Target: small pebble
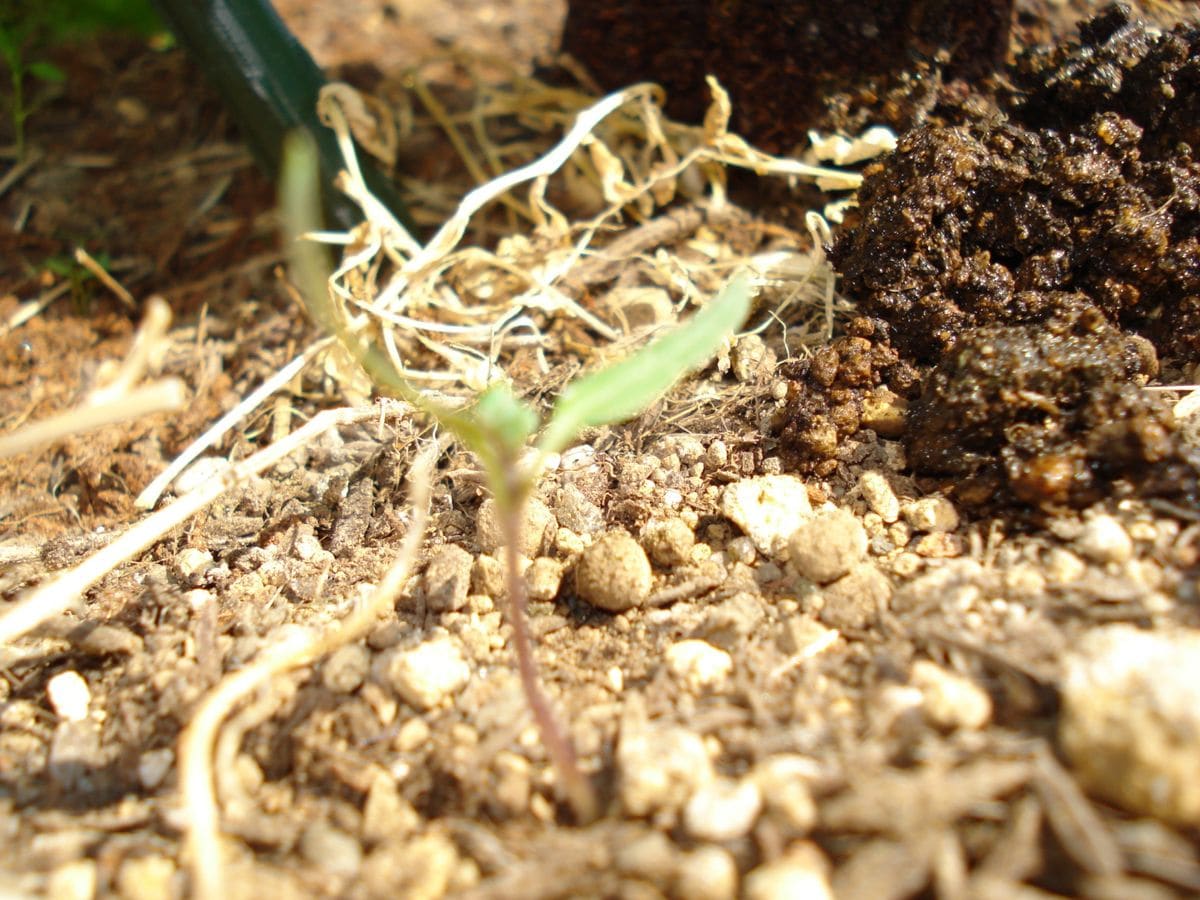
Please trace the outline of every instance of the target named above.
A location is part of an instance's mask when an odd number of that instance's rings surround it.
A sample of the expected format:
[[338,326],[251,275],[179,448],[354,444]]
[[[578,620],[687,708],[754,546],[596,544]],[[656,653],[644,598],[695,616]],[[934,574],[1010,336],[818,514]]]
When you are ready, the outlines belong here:
[[1181,629],[1168,633],[1155,633],[1124,624],[1101,627],[1086,634],[1065,662],[1061,688],[1063,704],[1059,727],[1060,744],[1086,789],[1136,814],[1158,818],[1189,828],[1200,827],[1200,755],[1197,751],[1197,737],[1200,733],[1200,631]]
[[532,561],[525,573],[528,594],[530,599],[536,601],[552,601],[557,595],[561,585],[563,574],[563,563],[556,559],[548,557],[538,557]]
[[894,523],[900,518],[900,501],[885,476],[877,471],[869,470],[861,473],[858,483],[859,490],[868,507],[881,518],[883,522],[890,524]]
[[801,576],[819,584],[828,584],[846,575],[854,566],[865,558],[867,553],[867,536],[862,524],[856,516],[842,508],[819,512],[802,524],[789,539],[790,560]]
[[699,693],[707,689],[719,688],[725,684],[733,670],[733,660],[730,654],[702,640],[690,639],[677,642],[668,648],[665,655],[668,669],[694,693]]
[[178,553],[174,560],[174,567],[176,572],[183,581],[187,581],[194,577],[201,575],[214,565],[214,558],[210,552],[195,548],[185,548]]
[[92,900],[96,895],[98,876],[96,863],[88,858],[63,864],[50,873],[45,890],[45,896],[50,900]]
[[1103,564],[1127,562],[1133,555],[1133,541],[1120,521],[1111,515],[1100,514],[1091,517],[1085,521],[1082,531],[1074,542],[1075,548],[1085,557],[1097,563]]
[[711,845],[704,845],[684,855],[678,866],[675,895],[690,900],[736,900],[738,887],[738,873],[736,861],[731,853],[724,848]]
[[640,879],[651,884],[668,884],[675,878],[677,865],[677,852],[674,844],[667,836],[656,830],[645,829],[628,839],[619,841],[614,854],[614,866],[624,875]]
[[959,535],[946,532],[935,532],[921,535],[911,546],[912,551],[924,558],[944,559],[962,556],[965,548],[963,539]]
[[[554,514],[543,501],[536,497],[530,497],[521,510],[522,519],[520,531],[521,539],[519,548],[522,555],[532,558],[540,553],[545,543],[548,534],[553,535],[558,526]],[[481,550],[486,554],[497,555],[504,544],[499,515],[494,499],[488,498],[481,504],[476,517],[476,539]]]
[[363,855],[361,846],[356,838],[322,820],[311,822],[304,830],[299,841],[299,850],[304,859],[331,875],[350,878],[357,874],[362,864]]
[[655,564],[664,568],[671,568],[687,562],[695,542],[694,530],[680,518],[652,518],[641,529],[640,540],[650,558]]
[[873,563],[861,563],[839,580],[823,588],[821,592],[823,603],[818,617],[822,623],[831,628],[851,631],[860,630],[874,624],[880,614],[887,606],[892,591],[890,582]]
[[817,845],[804,841],[791,846],[785,855],[778,859],[760,866],[749,873],[745,880],[744,900],[834,900],[834,894],[828,878],[828,864]]
[[152,791],[162,783],[174,763],[174,750],[167,747],[147,751],[141,754],[138,763],[137,771],[140,784],[148,791]]
[[922,696],[922,709],[926,719],[935,727],[949,731],[961,729],[976,730],[983,728],[989,723],[992,713],[992,703],[989,695],[970,680],[956,673],[947,670],[927,660],[920,660],[913,664],[910,679],[913,685],[920,689]]
[[768,811],[776,822],[785,828],[791,837],[806,836],[816,824],[818,812],[816,804],[809,786],[809,779],[814,778],[819,774],[815,762],[809,758],[794,754],[781,754],[767,758],[755,766],[752,775],[759,785]]
[[903,514],[905,519],[915,531],[928,533],[953,531],[959,526],[959,516],[952,502],[944,497],[933,495],[916,500],[904,505]]
[[175,861],[162,855],[150,855],[146,856],[130,856],[121,863],[116,876],[117,891],[122,900],[162,900],[176,896],[172,886],[177,870]]
[[604,530],[605,520],[603,510],[593,502],[575,484],[567,484],[559,491],[554,511],[560,528],[565,528],[577,534],[597,534]]
[[789,538],[813,514],[805,482],[796,477],[788,475],[770,475],[745,479],[726,486],[721,497],[721,513],[742,529],[767,558],[780,559],[786,552]]
[[1087,570],[1087,566],[1080,557],[1070,551],[1060,547],[1054,547],[1046,554],[1043,564],[1042,570],[1048,582],[1053,585],[1062,586],[1072,583],[1083,577]]
[[371,657],[369,650],[361,644],[349,644],[339,648],[330,655],[321,668],[322,681],[326,688],[334,693],[347,694],[357,690],[364,680],[370,667]]
[[725,778],[717,778],[701,786],[688,801],[684,811],[684,825],[689,834],[698,840],[722,843],[739,839],[745,836],[754,825],[762,809],[763,797],[758,784],[752,779],[747,778],[737,781]]
[[436,548],[432,553],[422,578],[427,608],[434,612],[454,611],[464,608],[470,590],[473,561],[471,554],[458,545],[448,544]]
[[67,670],[54,675],[47,684],[46,689],[50,706],[61,720],[70,722],[81,721],[88,717],[91,695],[87,683],[79,673],[72,670]]
[[576,588],[580,597],[592,605],[610,612],[622,612],[642,605],[650,592],[653,576],[646,553],[634,538],[624,531],[614,531],[606,534],[582,552],[576,571]]
[[408,801],[401,795],[396,779],[386,772],[379,770],[372,779],[364,803],[361,827],[361,839],[371,844],[407,835],[414,831],[420,822],[420,816]]
[[412,649],[388,651],[381,659],[385,679],[401,697],[412,706],[420,710],[432,709],[461,690],[470,681],[470,669],[456,641],[449,637],[439,637],[427,641]]
[[630,816],[647,816],[661,811],[676,812],[700,786],[712,780],[714,776],[712,764],[703,739],[696,733],[681,727],[650,723],[622,734],[617,750],[618,791],[624,809]]

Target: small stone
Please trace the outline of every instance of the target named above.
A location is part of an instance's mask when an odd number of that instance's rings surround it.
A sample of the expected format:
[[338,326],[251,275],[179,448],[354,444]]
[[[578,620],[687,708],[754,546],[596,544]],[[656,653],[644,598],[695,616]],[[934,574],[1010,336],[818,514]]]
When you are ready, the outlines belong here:
[[713,767],[702,738],[696,733],[681,727],[651,723],[622,734],[617,751],[618,791],[624,809],[630,816],[646,816],[660,812],[675,813],[699,787],[714,779]]
[[504,566],[502,562],[495,557],[487,554],[480,554],[473,562],[470,587],[470,593],[485,595],[495,599],[507,597],[507,587]]
[[497,778],[494,796],[509,816],[517,816],[528,812],[532,793],[531,765],[525,757],[508,751],[497,753],[493,761]]
[[730,654],[702,640],[690,639],[680,641],[670,646],[666,652],[666,659],[669,670],[678,678],[685,683],[692,692],[699,693],[707,689],[718,688],[725,684],[733,670],[733,660]]
[[597,534],[603,531],[605,526],[604,512],[593,502],[575,484],[567,484],[559,491],[554,511],[560,526],[578,534]]
[[951,532],[959,526],[959,516],[952,502],[944,497],[933,495],[916,500],[904,505],[903,516],[915,531],[928,533],[939,532]]
[[369,787],[364,805],[361,828],[361,838],[372,844],[407,835],[415,830],[420,821],[419,814],[401,794],[395,779],[388,773],[379,770],[373,777]]
[[688,801],[684,811],[684,825],[689,834],[699,840],[722,843],[739,839],[745,836],[755,824],[763,806],[763,796],[757,783],[749,778],[736,781],[724,778],[718,778],[701,786]]
[[744,900],[835,900],[828,876],[828,863],[816,845],[804,840],[792,846],[783,857],[758,867],[749,873],[745,880]]
[[809,758],[793,754],[781,754],[768,758],[755,766],[752,775],[759,785],[769,814],[794,837],[806,836],[817,822],[817,807],[807,780],[818,775],[816,764]]
[[96,895],[98,876],[95,861],[85,859],[66,863],[58,867],[50,874],[46,884],[45,897],[49,900],[92,900]]
[[1123,624],[1099,628],[1087,633],[1065,663],[1061,688],[1063,703],[1058,739],[1082,784],[1093,793],[1136,814],[1148,816],[1191,828],[1200,827],[1200,755],[1197,751],[1197,737],[1200,733],[1200,631],[1183,629],[1170,633],[1153,633]]
[[330,875],[351,878],[357,874],[362,864],[363,855],[361,846],[356,838],[324,821],[318,820],[308,825],[302,833],[299,844],[300,854],[309,862],[317,866]]
[[432,553],[422,578],[427,608],[434,612],[456,611],[464,607],[470,590],[473,561],[471,554],[457,545],[450,544],[436,548]]
[[872,562],[858,564],[848,575],[821,589],[823,604],[818,616],[821,622],[831,628],[854,631],[861,630],[875,623],[879,614],[886,608],[891,596],[891,584]]
[[563,574],[563,564],[558,560],[548,557],[538,557],[532,561],[525,573],[528,595],[531,600],[538,601],[552,601],[557,595],[561,585]]
[[642,605],[650,592],[653,577],[649,561],[645,552],[635,539],[626,532],[612,531],[603,536],[582,552],[576,571],[576,588],[580,597],[590,604],[610,612],[619,613]]
[[423,718],[415,717],[405,722],[396,733],[395,746],[400,752],[411,753],[425,746],[431,737],[431,730],[429,725]]
[[168,857],[156,855],[129,857],[122,862],[117,872],[116,883],[117,890],[122,900],[161,900],[175,896],[172,886],[177,870],[175,862]]
[[160,785],[174,764],[174,750],[167,747],[147,751],[140,755],[137,770],[139,782],[148,791],[152,791]]
[[46,690],[50,706],[61,720],[71,722],[81,721],[88,718],[91,696],[87,683],[79,673],[71,670],[58,673],[48,680]]
[[617,843],[614,854],[615,868],[624,875],[642,880],[651,884],[668,884],[676,877],[677,853],[671,840],[659,831],[647,829]]
[[731,366],[734,377],[740,382],[750,382],[766,379],[772,372],[776,361],[774,354],[758,334],[747,334],[738,339],[731,352]]
[[681,565],[689,560],[691,551],[695,544],[695,536],[693,530],[681,518],[672,518],[663,519],[659,518],[649,520],[641,529],[640,540],[650,558],[655,564],[664,568],[669,568]]
[[788,540],[813,513],[804,481],[786,474],[745,479],[726,486],[721,497],[721,513],[738,525],[764,555],[773,559],[781,558],[786,551]]
[[884,523],[891,524],[896,522],[900,516],[900,501],[885,476],[878,471],[868,470],[860,475],[858,483],[859,490],[868,507],[880,517]]
[[704,845],[684,855],[678,866],[675,895],[693,900],[736,900],[738,887],[738,873],[736,861],[731,853],[724,848],[711,845]]
[[456,641],[449,637],[436,637],[410,649],[388,651],[381,659],[385,679],[401,697],[412,706],[420,710],[432,709],[460,691],[470,681],[470,669]]
[[963,539],[959,535],[946,532],[935,532],[922,535],[910,547],[919,557],[941,559],[956,558],[962,556],[965,548]]
[[186,582],[194,577],[198,577],[214,565],[214,558],[209,551],[193,548],[185,548],[177,554],[174,560],[174,568],[180,579]]
[[705,452],[704,462],[709,469],[719,469],[725,466],[728,462],[728,448],[724,441],[718,439],[711,442]]
[[1086,564],[1075,554],[1070,551],[1060,547],[1054,547],[1047,553],[1043,565],[1043,571],[1049,583],[1056,586],[1064,586],[1074,582],[1083,577],[1087,570]]
[[[545,545],[548,536],[552,536],[558,526],[553,512],[538,497],[531,497],[526,502],[521,512],[522,518],[520,532],[521,537],[519,550],[522,555],[531,558],[539,554]],[[476,518],[476,538],[481,550],[486,554],[497,555],[504,544],[499,515],[494,499],[488,498],[481,505]]]
[[362,684],[369,670],[371,659],[370,651],[362,644],[349,644],[339,648],[330,655],[321,668],[322,680],[326,688],[334,693],[345,694],[353,692]]
[[922,707],[925,717],[934,727],[950,731],[961,729],[976,730],[986,727],[992,716],[992,703],[989,695],[970,680],[956,673],[947,670],[929,661],[921,660],[913,664],[910,680],[922,693]]
[[876,432],[880,437],[893,438],[901,436],[905,432],[908,401],[885,387],[880,386],[862,399],[861,404],[860,424],[864,428],[868,428]]
[[840,509],[819,512],[802,524],[789,540],[791,562],[801,576],[819,584],[827,584],[841,578],[867,556],[867,536],[862,524],[851,512]]
[[1118,563],[1127,562],[1133,555],[1133,541],[1120,521],[1111,515],[1100,514],[1091,517],[1085,521],[1082,531],[1074,542],[1076,549],[1085,557],[1099,564]]

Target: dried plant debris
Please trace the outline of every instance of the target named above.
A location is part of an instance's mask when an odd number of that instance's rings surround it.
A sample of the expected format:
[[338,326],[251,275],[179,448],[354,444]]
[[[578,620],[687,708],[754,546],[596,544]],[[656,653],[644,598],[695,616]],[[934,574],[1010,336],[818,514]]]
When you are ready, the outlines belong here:
[[[909,414],[907,444],[918,473],[982,477],[958,486],[966,500],[990,498],[997,487],[1004,497],[1042,506],[1088,504],[1105,495],[1113,479],[1130,479],[1146,493],[1194,493],[1198,458],[1180,439],[1166,401],[1138,387],[1157,374],[1158,358],[1194,357],[1200,338],[1200,166],[1193,157],[1196,83],[1200,76],[1200,29],[1180,26],[1165,34],[1133,19],[1127,7],[1113,6],[1081,27],[1081,41],[1022,57],[1012,76],[1021,90],[1007,100],[1008,116],[953,126],[921,126],[902,136],[895,154],[865,170],[856,223],[838,239],[830,257],[843,276],[843,289],[876,324],[872,358],[897,360],[868,379],[902,397],[913,390],[907,374],[889,384],[908,362],[934,367]],[[782,433],[787,449],[804,459],[829,460],[838,456],[820,437],[852,433],[858,427],[848,413],[846,375],[825,378],[820,354],[807,364]]]

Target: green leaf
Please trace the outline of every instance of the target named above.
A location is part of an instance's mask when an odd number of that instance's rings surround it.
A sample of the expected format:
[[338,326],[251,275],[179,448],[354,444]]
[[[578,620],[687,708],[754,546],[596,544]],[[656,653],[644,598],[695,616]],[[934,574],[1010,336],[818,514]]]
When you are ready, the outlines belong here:
[[66,78],[65,72],[54,64],[44,61],[34,61],[29,64],[27,68],[28,73],[44,82],[53,83],[62,83]]
[[718,350],[723,340],[741,326],[749,314],[752,292],[750,277],[742,273],[730,281],[718,296],[688,322],[655,341],[629,358],[573,382],[562,391],[539,444],[543,452],[560,452],[585,428],[625,421],[644,410],[685,374],[705,364]]
[[539,424],[537,413],[527,404],[515,397],[507,385],[501,383],[489,387],[468,412],[488,434],[510,454],[515,454],[524,446]]

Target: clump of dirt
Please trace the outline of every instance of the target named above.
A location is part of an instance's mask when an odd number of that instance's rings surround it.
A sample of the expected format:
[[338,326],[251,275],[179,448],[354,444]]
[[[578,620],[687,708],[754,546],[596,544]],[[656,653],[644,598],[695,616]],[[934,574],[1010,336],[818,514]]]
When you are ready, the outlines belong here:
[[[830,254],[859,310],[884,322],[900,360],[934,366],[912,418],[907,448],[919,472],[960,475],[985,469],[1002,474],[1013,497],[1029,503],[1092,503],[1111,478],[1135,476],[1146,490],[1191,491],[1196,486],[1196,464],[1176,436],[1172,417],[1160,400],[1136,388],[1129,379],[1155,374],[1155,351],[1166,356],[1194,352],[1200,344],[1200,167],[1193,157],[1195,91],[1189,87],[1200,75],[1200,30],[1179,26],[1164,35],[1133,19],[1127,7],[1113,6],[1081,27],[1081,40],[1021,58],[1013,76],[1029,97],[1009,101],[1010,119],[968,120],[961,126],[922,126],[903,136],[894,155],[866,170],[857,223],[839,238]],[[821,402],[837,407],[842,387],[817,379],[828,399],[806,399],[784,431],[785,441],[802,452],[824,457],[808,438],[822,421]]]
[[582,61],[603,87],[611,89],[639,80],[656,81],[667,90],[666,110],[672,117],[698,121],[709,104],[703,76],[713,73],[733,98],[734,129],[768,151],[784,151],[804,140],[807,129],[832,120],[847,131],[863,127],[869,114],[871,121],[906,129],[940,101],[944,83],[985,73],[1000,66],[1007,51],[1013,0],[975,0],[950,4],[939,0],[888,0],[884,2],[773,2],[748,5],[722,2],[620,3],[572,0],[564,28],[563,49]]
[[1003,480],[1017,500],[1041,506],[1085,506],[1109,494],[1113,479],[1136,479],[1145,493],[1195,493],[1198,467],[1196,453],[1175,438],[1173,417],[1166,405],[1149,402],[1141,386],[1158,371],[1154,348],[1143,338],[1126,334],[1108,323],[1100,311],[1079,298],[1075,306],[1039,325],[987,325],[969,330],[933,371],[911,411],[908,436],[909,462],[922,472],[973,477],[958,487],[958,497],[981,502],[991,498]]

